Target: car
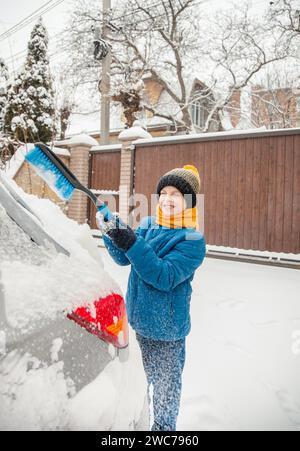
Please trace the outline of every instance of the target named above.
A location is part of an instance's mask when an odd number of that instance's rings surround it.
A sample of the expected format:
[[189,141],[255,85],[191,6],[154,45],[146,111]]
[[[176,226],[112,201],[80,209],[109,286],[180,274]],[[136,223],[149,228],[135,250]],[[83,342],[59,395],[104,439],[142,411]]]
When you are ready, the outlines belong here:
[[[98,247],[87,224],[80,225],[66,216],[58,206],[49,200],[27,194],[1,171],[0,176],[0,430],[148,430],[147,386],[138,347],[130,330],[129,337],[124,337],[128,330],[125,310],[121,314],[125,315],[119,328],[119,318],[112,315],[110,335],[99,322],[97,308],[109,299],[111,306],[117,303],[124,305],[122,293],[117,283],[105,270]],[[83,313],[89,314],[93,327],[87,327],[83,320],[88,318]]]

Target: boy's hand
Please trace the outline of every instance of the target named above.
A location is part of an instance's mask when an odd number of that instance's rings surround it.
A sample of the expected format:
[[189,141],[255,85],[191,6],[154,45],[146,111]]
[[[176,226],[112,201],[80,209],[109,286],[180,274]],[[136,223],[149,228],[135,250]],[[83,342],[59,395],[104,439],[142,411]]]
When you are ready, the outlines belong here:
[[107,234],[116,246],[117,247],[122,250],[126,252],[128,251],[130,247],[134,244],[137,238],[135,233],[127,224],[126,228],[122,227],[120,229],[118,224],[113,228],[107,231]]
[[109,221],[105,222],[102,214],[99,211],[96,216],[97,225],[103,233],[109,236],[109,237],[118,248],[126,252],[129,248],[133,245],[137,238],[135,232],[118,217],[115,214],[113,219]]
[[96,222],[98,227],[104,235],[105,234],[106,234],[109,229],[115,226],[117,219],[115,215],[113,215],[113,219],[106,221],[105,222],[103,214],[99,211],[96,213]]

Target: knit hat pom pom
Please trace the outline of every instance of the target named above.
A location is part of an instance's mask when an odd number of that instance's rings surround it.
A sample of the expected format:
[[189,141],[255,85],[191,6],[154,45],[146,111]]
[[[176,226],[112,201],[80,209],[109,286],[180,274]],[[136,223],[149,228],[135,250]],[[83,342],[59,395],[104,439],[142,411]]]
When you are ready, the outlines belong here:
[[186,170],[192,171],[197,178],[201,178],[200,177],[199,173],[197,169],[194,165],[186,165],[182,168]]

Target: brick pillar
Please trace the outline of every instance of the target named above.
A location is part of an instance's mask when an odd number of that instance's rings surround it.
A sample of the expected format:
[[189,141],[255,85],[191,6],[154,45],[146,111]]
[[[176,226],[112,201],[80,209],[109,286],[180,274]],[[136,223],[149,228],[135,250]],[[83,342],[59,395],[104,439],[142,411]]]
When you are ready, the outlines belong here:
[[[78,179],[84,186],[88,187],[89,175],[89,160],[90,150],[94,145],[98,145],[98,142],[89,136],[84,134],[73,136],[70,140],[62,141],[60,144],[68,147],[70,151],[70,169]],[[88,196],[78,191],[75,191],[67,208],[67,216],[81,224],[86,223],[87,219]]]
[[141,127],[139,121],[135,121],[132,127],[121,132],[118,139],[122,142],[121,157],[120,182],[119,209],[119,213],[122,220],[128,223],[129,215],[129,197],[131,196],[132,176],[133,153],[132,146],[133,142],[139,139],[150,139],[153,137]]
[[[88,186],[89,168],[89,152],[90,148],[81,146],[75,146],[70,148],[71,155],[70,164],[70,169],[76,176],[84,186]],[[87,214],[87,210],[88,200],[86,195],[76,190],[73,195],[71,200],[68,205],[67,215],[71,218],[82,224],[86,222]]]

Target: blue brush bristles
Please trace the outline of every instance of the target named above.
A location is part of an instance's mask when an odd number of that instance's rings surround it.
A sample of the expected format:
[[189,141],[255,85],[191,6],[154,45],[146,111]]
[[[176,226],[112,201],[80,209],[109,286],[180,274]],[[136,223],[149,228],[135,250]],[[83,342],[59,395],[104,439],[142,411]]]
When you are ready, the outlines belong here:
[[75,189],[73,186],[53,163],[45,154],[39,147],[35,147],[35,148],[26,154],[25,160],[29,162],[32,166],[33,165],[36,171],[62,200],[69,201],[72,196]]

